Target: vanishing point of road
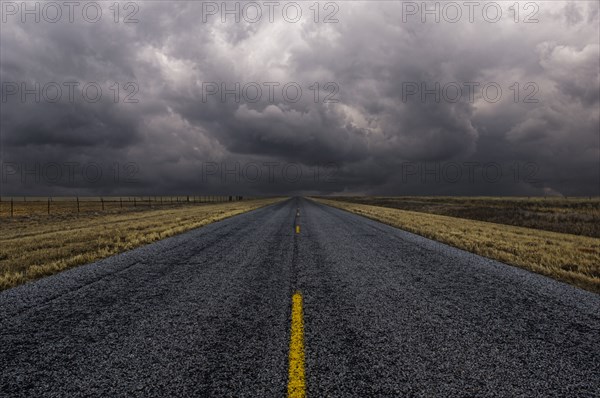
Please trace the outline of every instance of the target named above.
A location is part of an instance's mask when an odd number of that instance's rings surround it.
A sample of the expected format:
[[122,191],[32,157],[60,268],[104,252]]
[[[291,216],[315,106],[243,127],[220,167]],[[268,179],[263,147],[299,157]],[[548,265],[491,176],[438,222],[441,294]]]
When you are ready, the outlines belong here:
[[301,198],[292,199],[228,219],[177,236],[0,293],[0,397],[309,397],[600,397],[600,296],[592,293],[399,230],[371,220]]

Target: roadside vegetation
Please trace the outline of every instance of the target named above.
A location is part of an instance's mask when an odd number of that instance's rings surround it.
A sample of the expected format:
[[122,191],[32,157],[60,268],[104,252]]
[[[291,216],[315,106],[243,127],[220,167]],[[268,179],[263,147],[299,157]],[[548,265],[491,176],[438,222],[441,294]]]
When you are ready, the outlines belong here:
[[98,197],[19,197],[0,196],[0,219],[4,217],[29,217],[82,214],[91,212],[96,213],[134,211],[152,208],[165,208],[203,203],[219,203],[244,200],[242,196],[213,196],[154,196]]
[[361,196],[363,197],[329,197],[329,199],[335,199],[347,202],[364,204],[462,218],[557,232],[600,238],[600,198],[580,198],[544,197],[529,198],[521,197],[376,197]]
[[[189,203],[178,205],[166,205],[160,208],[140,207],[116,208],[102,212],[89,211],[78,214],[70,210],[47,215],[24,210],[19,217],[0,217],[0,290],[7,289],[31,280],[57,273],[68,268],[92,262],[143,245],[277,202],[281,198],[270,198],[218,203]],[[72,199],[69,205],[63,204],[65,208],[72,209]],[[54,206],[61,208],[58,201]]]
[[[370,218],[407,231],[483,256],[548,276],[600,294],[600,238],[567,233],[561,233],[512,225],[508,222],[496,223],[422,212],[358,203],[356,198],[338,198],[334,199],[312,198],[319,202]],[[372,198],[362,198],[367,201]]]

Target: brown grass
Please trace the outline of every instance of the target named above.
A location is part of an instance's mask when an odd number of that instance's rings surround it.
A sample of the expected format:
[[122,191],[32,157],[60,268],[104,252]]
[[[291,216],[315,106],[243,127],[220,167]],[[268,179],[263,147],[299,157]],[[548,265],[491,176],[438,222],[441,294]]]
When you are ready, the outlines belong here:
[[48,215],[23,216],[12,218],[3,217],[0,221],[2,226],[0,230],[0,291],[34,279],[53,274],[71,267],[95,261],[117,253],[162,239],[217,221],[274,203],[282,199],[272,198],[233,202],[206,204],[193,204],[156,209],[149,208],[124,211],[114,210],[101,213],[90,212],[78,215],[72,211]]
[[62,215],[70,215],[93,212],[119,212],[145,210],[152,208],[164,208],[202,203],[221,203],[229,201],[230,196],[170,196],[92,197],[21,197],[14,197],[0,196],[0,217],[11,217],[11,206],[13,217],[36,217]]
[[330,197],[348,202],[365,204],[448,216],[517,226],[600,238],[600,198],[568,198],[554,197],[542,198],[505,197],[368,197]]
[[551,277],[558,280],[572,284],[593,292],[600,293],[600,239],[591,237],[574,235],[521,227],[397,209],[319,198],[314,198],[319,202],[370,218],[474,253]]

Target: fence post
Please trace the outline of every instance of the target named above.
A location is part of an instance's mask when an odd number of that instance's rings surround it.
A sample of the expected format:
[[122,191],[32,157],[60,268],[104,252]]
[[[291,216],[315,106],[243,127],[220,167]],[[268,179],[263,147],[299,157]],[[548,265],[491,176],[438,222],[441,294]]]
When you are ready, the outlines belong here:
[[119,198],[120,202],[120,207],[122,210],[123,205],[122,201],[122,197]]
[[104,202],[102,196],[101,198],[100,201],[101,199],[102,211],[104,211]]
[[10,209],[11,219],[14,215],[13,208],[14,207],[13,203],[13,199],[11,196]]
[[79,198],[77,195],[76,199],[77,205],[77,212],[79,215],[80,211],[80,207]]
[[50,199],[48,196],[47,203],[47,213],[49,216],[50,212]]

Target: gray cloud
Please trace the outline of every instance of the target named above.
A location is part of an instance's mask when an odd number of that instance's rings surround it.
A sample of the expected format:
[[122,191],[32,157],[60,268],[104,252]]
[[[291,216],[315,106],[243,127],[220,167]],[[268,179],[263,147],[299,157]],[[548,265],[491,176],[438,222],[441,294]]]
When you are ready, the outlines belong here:
[[[464,15],[459,22],[422,23],[418,14],[402,21],[403,2],[338,2],[337,23],[314,23],[310,3],[302,3],[303,17],[299,23],[286,22],[276,11],[273,24],[264,14],[259,23],[222,22],[216,14],[203,23],[202,2],[138,2],[137,24],[114,23],[106,2],[101,21],[22,22],[10,14],[1,25],[0,77],[4,96],[11,83],[33,88],[35,84],[78,82],[75,101],[66,101],[66,90],[58,103],[10,94],[1,105],[1,160],[11,168],[3,168],[2,193],[146,193],[189,192],[264,193],[493,194],[540,194],[557,191],[569,195],[598,195],[600,182],[599,101],[599,65],[598,4],[594,2],[539,2],[538,23],[522,23],[531,10],[520,9],[519,24],[503,2],[503,19],[491,24],[476,13],[474,24]],[[104,177],[96,182],[82,177],[75,181],[23,178],[14,168],[32,169],[53,163],[77,162],[82,169],[94,163],[102,168]],[[229,87],[257,82],[264,94],[255,101],[202,93],[208,82]],[[464,93],[454,101],[433,96],[406,95],[409,83],[434,89],[436,83],[460,85]],[[499,102],[487,101],[477,89],[469,99],[464,83],[495,83],[503,89]],[[78,90],[91,81],[102,87],[102,98],[97,102],[83,100]],[[298,101],[287,101],[280,88],[293,81],[303,90]],[[129,170],[135,164],[135,182],[123,181],[123,168]],[[279,82],[270,99],[265,82]],[[489,177],[495,167],[503,171],[500,180]],[[464,178],[454,179],[452,171],[459,165]],[[514,101],[515,82],[519,82],[519,102]],[[333,92],[336,102],[324,103],[323,99]],[[315,101],[315,81],[319,83],[319,99]],[[523,103],[528,94],[538,102]],[[256,169],[261,168],[262,177],[253,179]],[[478,178],[467,177],[471,166]],[[128,93],[138,103],[126,103]],[[118,82],[118,103],[113,100]],[[115,164],[121,173],[114,179]],[[125,84],[134,81],[138,90]],[[321,9],[320,19],[329,13]]]

